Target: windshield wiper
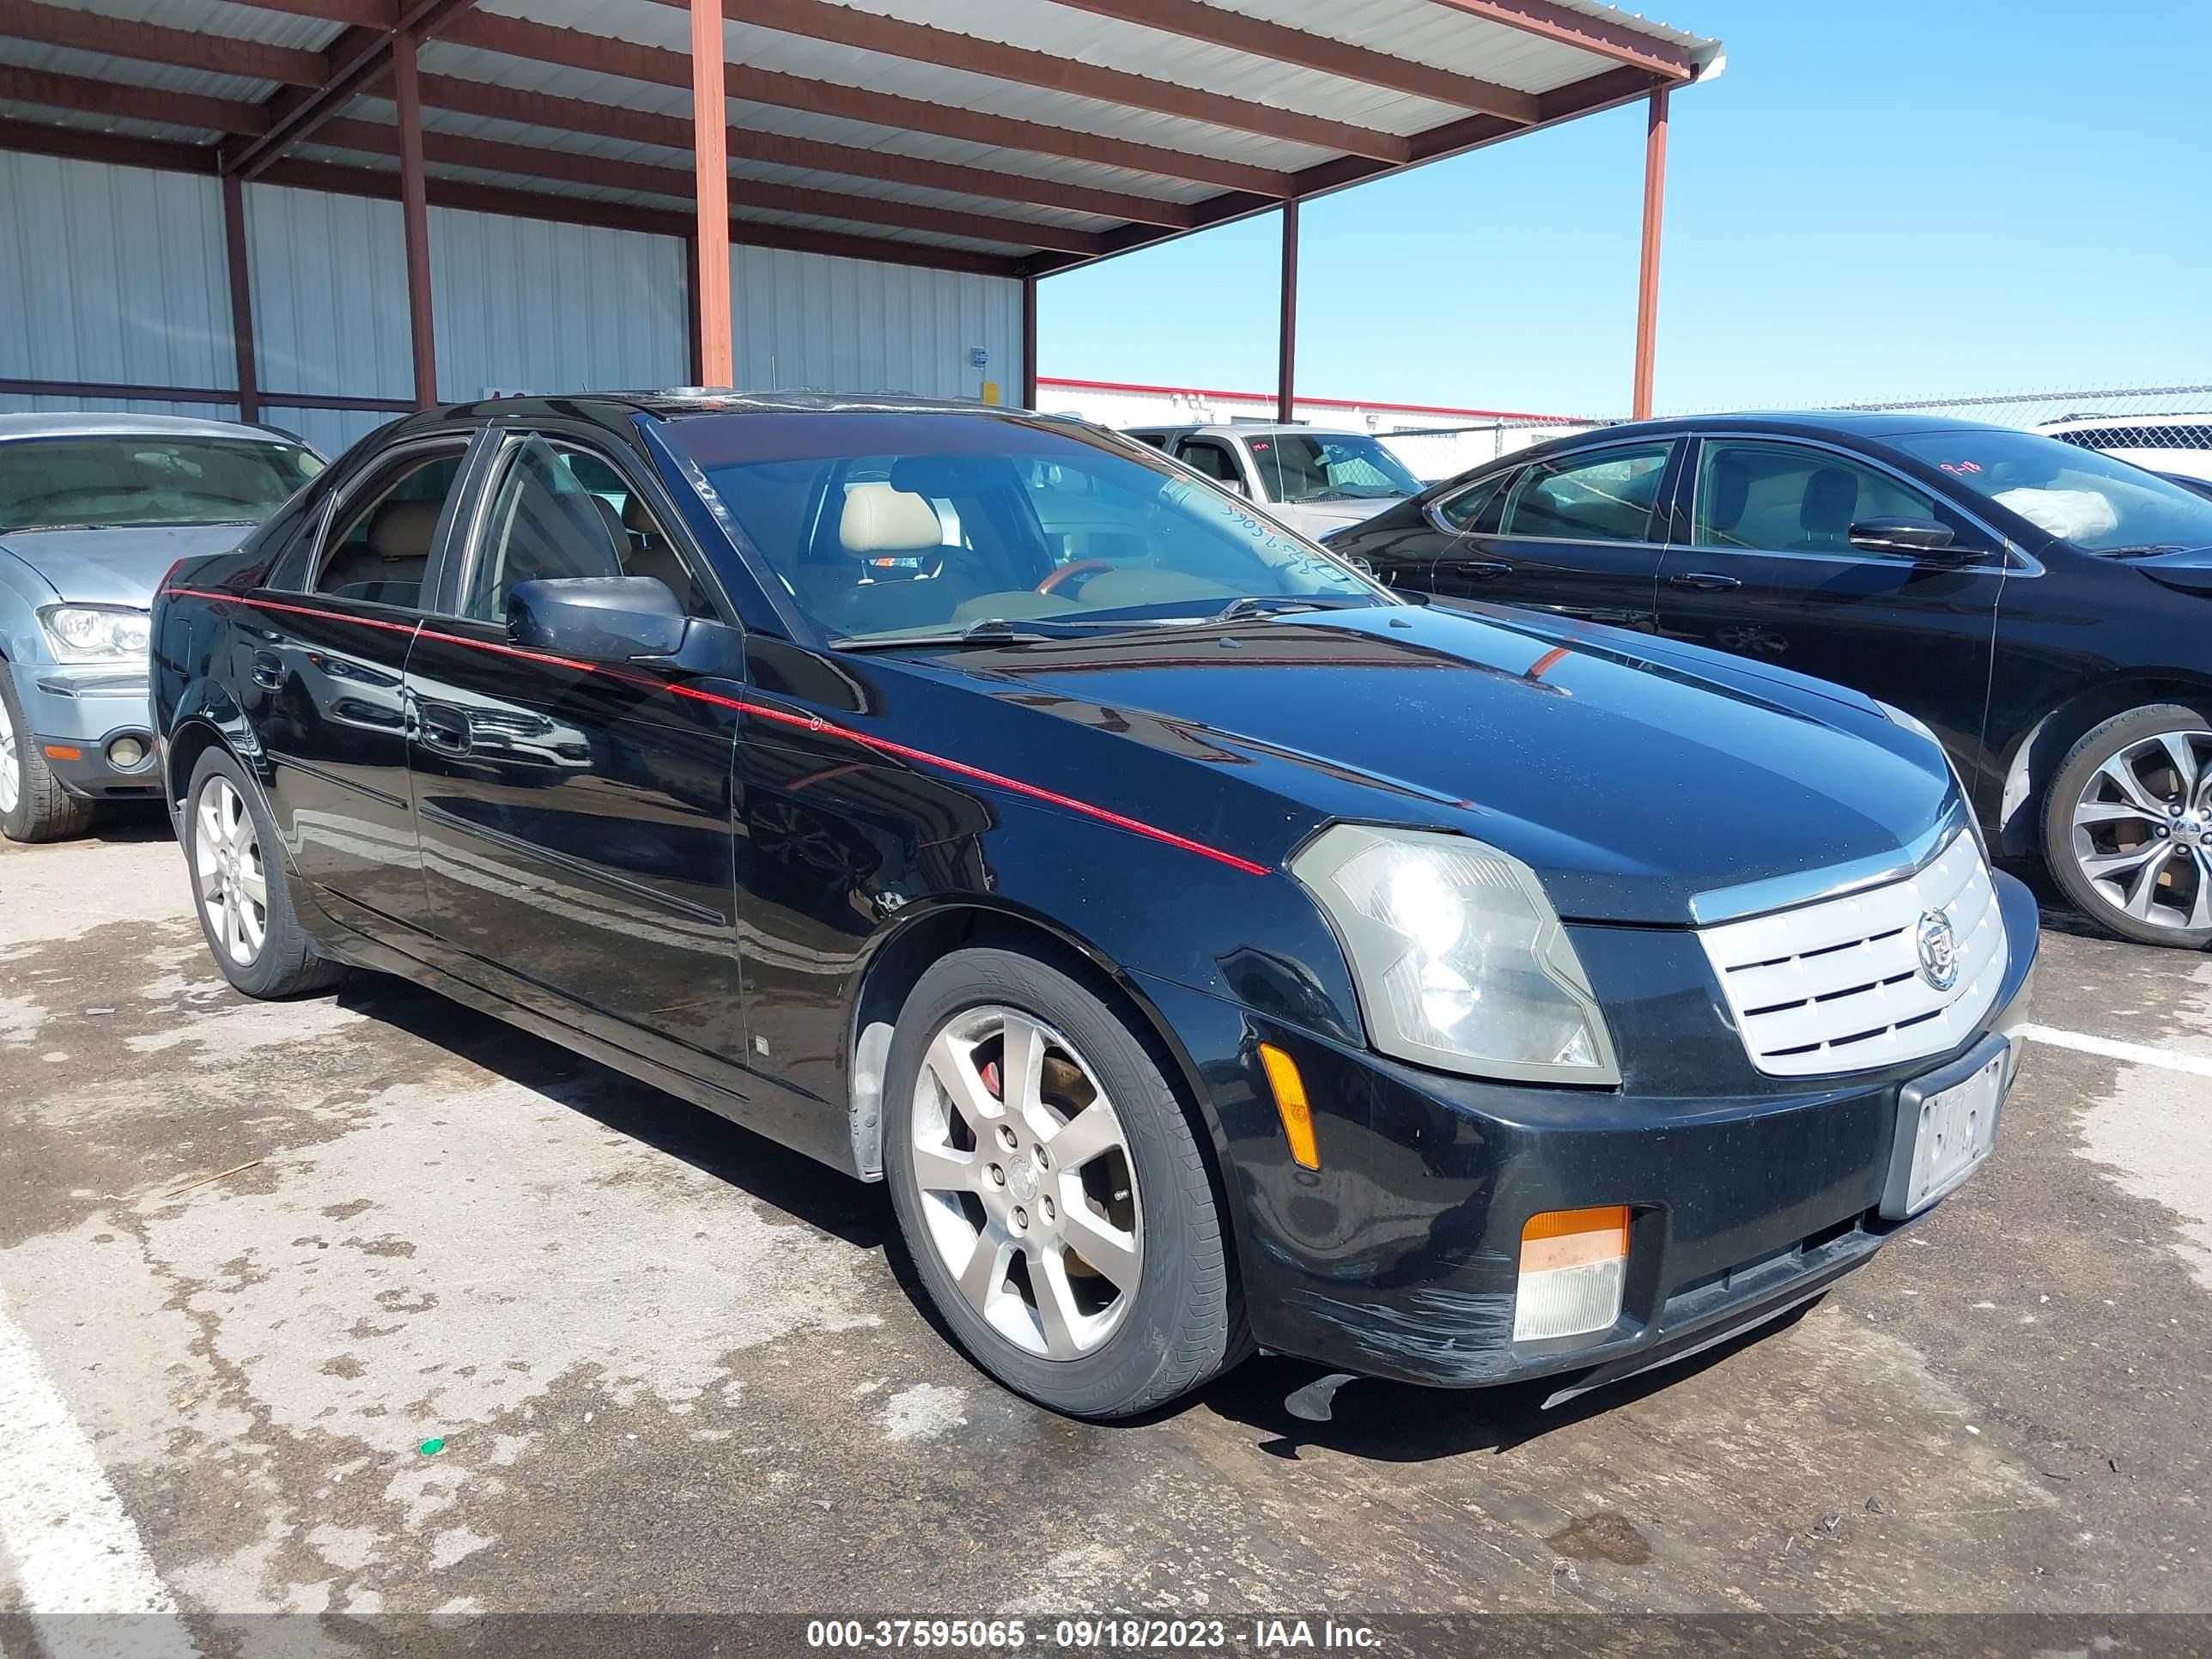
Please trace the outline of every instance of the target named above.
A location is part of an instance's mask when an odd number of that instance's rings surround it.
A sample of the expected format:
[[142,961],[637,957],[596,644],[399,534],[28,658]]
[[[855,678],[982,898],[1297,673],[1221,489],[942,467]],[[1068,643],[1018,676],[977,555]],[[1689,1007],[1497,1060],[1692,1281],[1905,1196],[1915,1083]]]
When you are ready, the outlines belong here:
[[2101,555],[2107,557],[2127,558],[2152,556],[2188,550],[2189,544],[2148,544],[2100,549]]
[[1350,595],[1248,595],[1237,599],[1205,620],[1210,623],[1227,623],[1246,617],[1261,617],[1314,610],[1365,607],[1376,602],[1364,596]]
[[1087,624],[1043,619],[1012,620],[1000,617],[979,619],[957,631],[839,638],[830,641],[833,648],[848,651],[884,650],[918,647],[1085,638],[1103,623]]

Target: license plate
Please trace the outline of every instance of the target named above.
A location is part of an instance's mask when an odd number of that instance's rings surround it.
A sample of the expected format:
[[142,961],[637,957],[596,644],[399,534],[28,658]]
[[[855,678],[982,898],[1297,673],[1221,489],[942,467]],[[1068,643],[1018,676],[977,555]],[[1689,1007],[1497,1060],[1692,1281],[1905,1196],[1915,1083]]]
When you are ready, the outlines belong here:
[[2008,1081],[2008,1052],[2002,1047],[1963,1081],[1927,1094],[1910,1085],[1901,1092],[1898,1142],[1881,1212],[1899,1218],[1917,1213],[1957,1187],[1990,1155]]

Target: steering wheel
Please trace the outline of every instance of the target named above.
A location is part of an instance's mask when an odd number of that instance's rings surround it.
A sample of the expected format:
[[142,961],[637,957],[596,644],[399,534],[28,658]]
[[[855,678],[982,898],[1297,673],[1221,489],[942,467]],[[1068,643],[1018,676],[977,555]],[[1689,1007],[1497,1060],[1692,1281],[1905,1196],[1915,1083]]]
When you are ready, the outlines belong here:
[[1036,585],[1034,591],[1040,594],[1050,594],[1075,576],[1113,569],[1114,566],[1109,561],[1098,558],[1085,558],[1073,562],[1053,571]]

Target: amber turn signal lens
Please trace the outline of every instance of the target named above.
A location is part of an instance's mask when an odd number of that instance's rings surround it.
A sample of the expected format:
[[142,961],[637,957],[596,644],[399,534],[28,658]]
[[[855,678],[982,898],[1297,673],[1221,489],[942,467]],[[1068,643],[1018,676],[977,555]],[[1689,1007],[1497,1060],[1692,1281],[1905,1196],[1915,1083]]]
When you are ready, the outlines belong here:
[[1301,1074],[1291,1055],[1273,1044],[1261,1043],[1259,1051],[1294,1160],[1307,1170],[1318,1170],[1321,1166],[1309,1102]]
[[47,758],[67,761],[76,761],[82,758],[82,750],[76,747],[57,744],[44,745],[44,752]]
[[1613,1206],[1538,1213],[1528,1221],[1522,1233],[1514,1330],[1515,1340],[1535,1340],[1603,1333],[1617,1323],[1621,1311],[1630,1216],[1628,1206]]

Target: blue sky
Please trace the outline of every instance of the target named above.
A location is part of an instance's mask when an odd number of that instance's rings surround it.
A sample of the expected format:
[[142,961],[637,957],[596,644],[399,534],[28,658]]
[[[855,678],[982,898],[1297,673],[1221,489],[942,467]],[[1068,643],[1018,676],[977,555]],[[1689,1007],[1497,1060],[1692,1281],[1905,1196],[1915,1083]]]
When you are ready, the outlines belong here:
[[[1655,15],[1726,41],[1725,74],[1674,99],[1663,252],[1657,408],[1806,404],[2212,381],[2212,167],[2205,120],[2212,3],[2188,0],[1656,0]],[[1298,385],[1308,394],[1575,413],[1626,413],[1632,373],[1644,111],[1603,113],[1307,204],[1304,211]],[[1046,281],[1039,290],[1039,369],[1046,374],[1258,390],[1273,385],[1279,222],[1273,214]]]

